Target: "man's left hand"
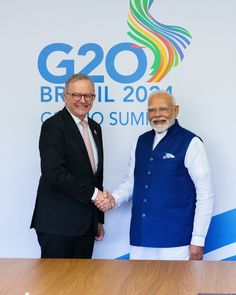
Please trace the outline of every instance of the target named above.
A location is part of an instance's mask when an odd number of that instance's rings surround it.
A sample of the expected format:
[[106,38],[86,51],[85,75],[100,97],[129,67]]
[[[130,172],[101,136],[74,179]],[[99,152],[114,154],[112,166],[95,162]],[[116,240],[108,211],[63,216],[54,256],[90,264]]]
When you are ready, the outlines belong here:
[[105,232],[103,225],[104,224],[98,223],[98,233],[96,237],[95,235],[95,240],[100,241],[103,239]]
[[203,258],[203,249],[205,249],[201,246],[190,245],[189,252],[189,256],[190,254],[189,260],[202,260]]

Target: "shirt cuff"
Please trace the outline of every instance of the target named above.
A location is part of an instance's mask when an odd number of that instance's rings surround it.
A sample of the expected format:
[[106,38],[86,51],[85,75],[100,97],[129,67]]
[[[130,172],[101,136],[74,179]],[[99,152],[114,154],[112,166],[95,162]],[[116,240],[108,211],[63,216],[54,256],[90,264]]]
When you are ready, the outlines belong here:
[[95,186],[95,189],[93,195],[91,199],[91,201],[95,201],[98,193],[98,190]]
[[200,246],[202,246],[203,247],[205,243],[205,239],[204,237],[196,236],[192,236],[191,243],[191,245]]
[[117,208],[121,206],[120,198],[119,195],[114,192],[111,193],[115,200],[115,208]]

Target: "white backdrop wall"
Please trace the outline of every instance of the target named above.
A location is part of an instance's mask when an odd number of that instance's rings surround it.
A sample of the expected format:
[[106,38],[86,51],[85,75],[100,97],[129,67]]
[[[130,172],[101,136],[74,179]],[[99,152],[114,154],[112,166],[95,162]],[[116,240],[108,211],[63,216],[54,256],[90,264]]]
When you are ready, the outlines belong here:
[[[185,49],[181,46],[184,58],[158,81],[146,82],[155,76],[151,72],[152,63],[157,59],[148,47],[138,42],[127,33],[132,31],[127,22],[130,5],[129,0],[112,1],[107,0],[95,1],[62,0],[39,1],[21,0],[1,3],[0,17],[1,47],[0,53],[2,110],[0,118],[1,128],[1,140],[0,151],[2,172],[0,190],[0,257],[39,257],[40,253],[35,232],[29,229],[40,171],[40,162],[38,150],[38,140],[42,121],[63,107],[62,95],[63,83],[70,73],[80,71],[93,60],[97,62],[88,74],[97,76],[96,89],[98,99],[90,115],[102,125],[104,138],[105,158],[105,174],[104,185],[106,189],[113,191],[122,180],[127,167],[131,145],[137,136],[149,128],[146,118],[146,99],[152,87],[171,90],[180,105],[179,123],[197,134],[204,140],[212,170],[216,194],[216,201],[213,219],[207,240],[205,259],[236,259],[236,200],[235,196],[236,156],[236,140],[234,134],[236,104],[235,99],[235,74],[236,62],[234,56],[236,50],[235,19],[236,4],[234,0],[219,1],[159,0],[149,1],[150,7],[149,11],[155,20],[163,24],[185,28],[192,37],[185,37],[189,42]],[[106,214],[106,235],[103,241],[95,244],[94,258],[117,258],[129,253],[129,234],[130,203]],[[164,53],[163,59],[169,61],[172,55]],[[130,49],[127,43],[135,44],[135,48]],[[136,29],[141,32],[142,26]]]

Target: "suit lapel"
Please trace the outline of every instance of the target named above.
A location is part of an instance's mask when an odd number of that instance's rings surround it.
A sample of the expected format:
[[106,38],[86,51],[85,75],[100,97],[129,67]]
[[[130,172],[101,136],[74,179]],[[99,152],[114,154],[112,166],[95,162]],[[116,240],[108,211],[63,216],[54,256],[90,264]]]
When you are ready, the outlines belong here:
[[[75,138],[78,144],[79,149],[83,155],[86,162],[91,169],[92,172],[92,169],[91,164],[89,158],[85,144],[82,136],[74,120],[66,108],[65,106],[62,111],[62,115],[65,121],[67,128],[68,132],[72,135],[71,136]],[[103,153],[102,148],[100,134],[99,130],[97,128],[96,124],[89,117],[88,119],[88,123],[96,145],[98,154],[98,165],[97,172],[102,166]]]
[[97,169],[98,171],[101,165],[102,157],[102,147],[100,141],[101,143],[101,139],[99,134],[98,133],[97,127],[89,117],[88,120],[89,127],[93,136],[97,149],[98,155],[98,169]]
[[63,116],[65,120],[68,132],[69,134],[70,132],[71,136],[75,138],[78,145],[78,147],[84,157],[85,161],[88,163],[92,171],[92,169],[87,151],[83,138],[79,130],[79,129],[74,120],[66,108],[65,107],[62,111]]

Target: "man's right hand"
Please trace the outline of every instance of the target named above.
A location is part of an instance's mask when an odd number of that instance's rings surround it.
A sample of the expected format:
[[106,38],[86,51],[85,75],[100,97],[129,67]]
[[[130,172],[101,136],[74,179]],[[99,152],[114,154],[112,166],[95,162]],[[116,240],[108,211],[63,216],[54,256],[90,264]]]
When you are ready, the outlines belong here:
[[109,193],[110,192],[104,191],[105,192],[99,191],[95,200],[94,203],[97,207],[99,210],[103,212],[114,208],[115,206],[115,201],[114,197]]

